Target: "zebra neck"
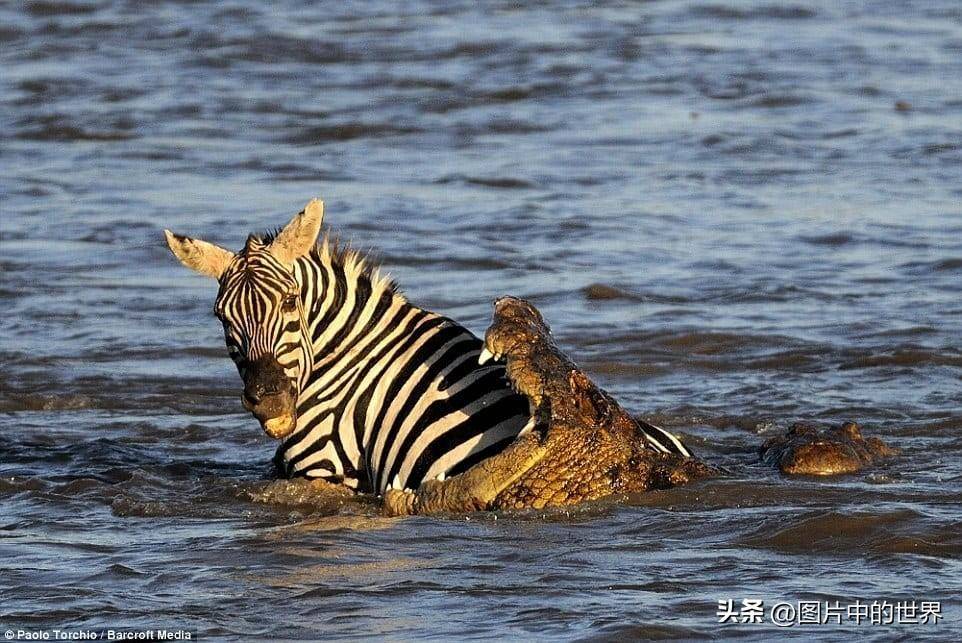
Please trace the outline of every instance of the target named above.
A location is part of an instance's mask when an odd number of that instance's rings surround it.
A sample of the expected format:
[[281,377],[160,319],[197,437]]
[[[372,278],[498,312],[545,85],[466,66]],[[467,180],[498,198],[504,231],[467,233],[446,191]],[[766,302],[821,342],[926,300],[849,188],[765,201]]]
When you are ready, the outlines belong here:
[[324,409],[337,403],[344,388],[356,382],[371,370],[372,365],[383,356],[386,348],[397,345],[419,330],[426,320],[440,318],[437,314],[418,308],[399,295],[386,293],[379,297],[346,302],[343,309],[330,324],[318,324],[313,332],[313,368],[299,397],[298,406],[305,404],[312,409]]
[[369,405],[373,408],[381,401],[373,399],[384,389],[379,380],[391,378],[390,361],[397,357],[397,348],[406,345],[433,320],[445,320],[438,315],[412,305],[397,291],[393,282],[366,265],[360,256],[352,252],[337,252],[325,239],[312,255],[296,263],[296,274],[301,284],[302,299],[311,346],[311,369],[302,383],[298,400],[297,427],[282,447],[285,459],[298,458],[302,461],[317,461],[334,478],[341,478],[350,486],[363,485],[362,474],[366,440],[370,439],[370,421],[363,409]]
[[313,397],[336,380],[337,366],[363,347],[363,337],[385,321],[385,313],[409,305],[391,280],[372,267],[355,251],[338,249],[325,237],[308,256],[301,259],[295,264],[295,275],[300,285],[310,356],[310,365],[301,384],[299,404]]

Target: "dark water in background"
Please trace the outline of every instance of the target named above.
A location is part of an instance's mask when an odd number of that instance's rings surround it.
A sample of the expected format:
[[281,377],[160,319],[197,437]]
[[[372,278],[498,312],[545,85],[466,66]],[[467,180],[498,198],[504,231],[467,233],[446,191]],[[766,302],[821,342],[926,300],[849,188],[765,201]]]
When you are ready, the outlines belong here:
[[[962,637],[962,436],[962,6],[957,2],[825,2],[796,3],[492,3],[272,3],[11,2],[0,7],[0,308],[0,625],[8,627],[187,627],[202,635],[520,637],[773,636],[772,626],[716,624],[717,600],[943,600],[940,626],[846,626],[868,640],[904,635]],[[547,515],[477,515],[461,521],[379,518],[371,501],[309,503],[298,486],[265,480],[272,444],[241,409],[239,384],[210,310],[216,288],[177,265],[161,241],[164,226],[239,248],[248,232],[280,225],[315,195],[325,198],[330,227],[379,258],[413,300],[483,330],[497,294],[525,295],[539,305],[572,356],[631,409],[678,431],[708,460],[734,467],[730,479]],[[762,439],[802,418],[835,422],[852,417],[905,452],[900,459],[865,476],[823,481],[787,480],[752,462]],[[779,636],[843,636],[830,624],[777,632]]]

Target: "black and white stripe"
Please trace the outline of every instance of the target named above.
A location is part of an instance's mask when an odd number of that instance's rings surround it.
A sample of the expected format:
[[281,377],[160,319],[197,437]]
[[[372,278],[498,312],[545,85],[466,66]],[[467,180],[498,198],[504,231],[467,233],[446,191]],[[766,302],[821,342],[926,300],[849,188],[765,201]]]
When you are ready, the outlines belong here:
[[656,451],[664,453],[673,453],[688,457],[693,455],[684,444],[673,434],[657,426],[642,420],[636,420],[645,436],[646,442]]

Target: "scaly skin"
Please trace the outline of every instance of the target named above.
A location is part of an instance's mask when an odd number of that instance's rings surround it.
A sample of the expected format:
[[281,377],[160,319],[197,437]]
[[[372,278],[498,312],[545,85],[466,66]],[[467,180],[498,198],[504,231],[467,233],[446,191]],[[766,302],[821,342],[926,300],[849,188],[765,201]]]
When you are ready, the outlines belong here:
[[495,302],[494,320],[485,337],[485,346],[492,354],[507,357],[507,374],[515,389],[529,398],[532,407],[533,429],[522,434],[508,449],[445,481],[426,481],[415,491],[388,490],[384,497],[384,512],[395,515],[529,508],[569,505],[613,495],[671,487],[711,475],[712,469],[698,460],[657,452],[647,443],[639,424],[604,391],[596,386],[553,344],[547,324],[535,308],[523,300],[506,297]]
[[860,428],[855,422],[847,422],[839,427],[820,430],[811,425],[795,423],[784,436],[776,436],[766,441],[760,449],[762,461],[778,467],[783,473],[791,475],[837,475],[854,473],[882,458],[896,455],[898,450],[889,447],[877,438],[863,438]]

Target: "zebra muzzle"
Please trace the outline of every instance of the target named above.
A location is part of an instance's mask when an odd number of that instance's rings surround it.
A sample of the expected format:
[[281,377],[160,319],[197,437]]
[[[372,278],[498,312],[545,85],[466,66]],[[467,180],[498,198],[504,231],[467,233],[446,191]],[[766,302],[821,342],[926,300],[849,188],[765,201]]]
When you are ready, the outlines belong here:
[[284,438],[292,432],[296,425],[296,418],[292,415],[286,415],[269,419],[262,422],[262,426],[266,433],[270,436],[277,439]]
[[245,408],[257,418],[265,432],[273,438],[284,438],[292,432],[296,425],[296,397],[293,384],[274,357],[269,355],[258,359],[251,363],[248,369],[242,401]]
[[294,430],[296,423],[296,408],[293,394],[286,391],[284,392],[263,397],[255,404],[245,392],[243,400],[244,406],[257,418],[265,432],[270,436],[277,439],[285,437]]

